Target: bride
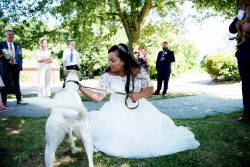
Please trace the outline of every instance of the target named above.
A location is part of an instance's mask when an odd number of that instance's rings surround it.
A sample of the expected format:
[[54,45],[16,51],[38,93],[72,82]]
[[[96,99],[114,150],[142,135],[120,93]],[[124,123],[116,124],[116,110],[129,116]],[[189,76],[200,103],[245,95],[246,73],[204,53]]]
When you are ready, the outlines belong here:
[[148,101],[144,98],[153,94],[153,86],[148,74],[136,61],[129,53],[128,48],[125,44],[119,44],[111,47],[108,52],[108,64],[109,66],[105,73],[101,75],[98,88],[102,91],[99,93],[94,92],[82,86],[80,88],[81,92],[93,100],[98,101],[102,100],[108,91],[112,92],[110,100],[103,105],[99,111],[93,111],[89,112],[90,126],[90,131],[94,146],[99,150],[109,155],[127,158],[139,158],[154,157],[171,154],[190,149],[195,149],[199,147],[199,143],[195,138],[193,133],[186,128],[181,126],[177,127],[170,117],[162,113]]

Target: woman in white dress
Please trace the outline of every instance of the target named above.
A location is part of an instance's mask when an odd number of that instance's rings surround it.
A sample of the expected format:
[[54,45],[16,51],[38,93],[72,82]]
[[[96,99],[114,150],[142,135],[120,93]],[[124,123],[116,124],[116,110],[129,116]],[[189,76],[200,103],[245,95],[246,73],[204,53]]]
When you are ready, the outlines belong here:
[[96,101],[102,100],[108,90],[112,92],[110,100],[103,105],[99,111],[93,111],[89,112],[90,126],[90,132],[92,137],[93,143],[97,150],[101,151],[109,155],[127,158],[139,158],[154,157],[171,154],[190,149],[195,149],[199,147],[199,143],[192,132],[186,128],[181,126],[177,127],[170,117],[162,113],[148,101],[145,98],[153,93],[153,88],[152,83],[146,71],[137,64],[133,57],[129,54],[128,47],[124,44],[120,44],[111,47],[108,55],[109,66],[107,70],[100,78],[98,89],[102,90],[101,93],[94,92],[80,85],[81,92],[92,99]]
[[38,91],[38,96],[41,97],[49,97],[51,96],[50,85],[51,73],[51,69],[52,57],[51,53],[48,49],[47,40],[43,39],[41,40],[40,41],[40,50],[37,51],[36,55],[36,59],[38,63],[39,68],[38,77],[39,86]]

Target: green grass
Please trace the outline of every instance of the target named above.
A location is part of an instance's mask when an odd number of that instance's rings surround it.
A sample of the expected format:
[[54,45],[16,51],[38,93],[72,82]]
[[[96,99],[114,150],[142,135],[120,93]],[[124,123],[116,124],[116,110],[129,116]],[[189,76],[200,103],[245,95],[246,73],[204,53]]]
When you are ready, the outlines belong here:
[[[184,93],[178,92],[172,93],[173,92],[169,93],[168,94],[168,95],[164,97],[162,96],[151,96],[147,97],[147,100],[151,101],[154,100],[160,100],[170,98],[181,97],[188,96],[192,96],[195,94],[188,93]],[[37,97],[38,95],[35,93],[30,93],[28,94],[23,94],[22,97],[25,98]],[[92,100],[81,93],[80,94],[81,100],[84,101],[92,101]],[[13,94],[8,94],[8,99],[14,99],[17,97]],[[108,101],[110,97],[110,94],[107,94],[103,100],[106,101]],[[55,94],[56,93],[52,93],[52,98]]]
[[[198,149],[186,151],[170,155],[155,158],[139,159],[127,159],[112,157],[100,152],[94,154],[94,162],[96,167],[168,167],[194,167],[198,166],[213,167],[238,167],[247,166],[250,162],[250,123],[240,123],[234,120],[242,114],[242,112],[234,112],[236,113],[224,114],[197,119],[182,119],[174,120],[176,124],[188,127],[194,132],[196,139],[200,141],[201,145]],[[40,167],[44,166],[44,160],[45,134],[44,130],[45,128],[46,118],[26,118],[0,117],[0,166],[9,167]],[[82,149],[81,143],[77,140],[76,144],[78,147],[79,153],[75,155],[72,155],[67,136],[63,143],[58,149],[55,162],[56,166],[70,167],[87,166],[87,160],[86,155]]]
[[[23,94],[22,97],[25,98],[35,97],[39,96],[35,93],[30,93],[28,94]],[[16,97],[16,95],[14,94],[8,94],[7,97],[7,99],[15,99]]]

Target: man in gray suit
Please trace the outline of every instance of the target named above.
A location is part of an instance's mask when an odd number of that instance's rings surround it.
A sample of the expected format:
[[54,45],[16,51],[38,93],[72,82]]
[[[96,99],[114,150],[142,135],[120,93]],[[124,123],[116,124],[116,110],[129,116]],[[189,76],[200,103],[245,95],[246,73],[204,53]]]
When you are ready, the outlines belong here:
[[7,85],[9,85],[13,83],[15,94],[16,94],[17,104],[21,104],[23,105],[28,104],[23,102],[22,102],[19,82],[20,72],[22,69],[22,51],[21,47],[18,43],[14,42],[14,34],[12,30],[8,30],[4,33],[6,40],[6,41],[0,43],[0,49],[5,49],[9,51],[10,55],[12,55],[10,59],[8,59],[4,56],[0,57],[0,74],[4,83],[6,86],[2,88],[1,93],[2,101],[5,106],[7,106]]

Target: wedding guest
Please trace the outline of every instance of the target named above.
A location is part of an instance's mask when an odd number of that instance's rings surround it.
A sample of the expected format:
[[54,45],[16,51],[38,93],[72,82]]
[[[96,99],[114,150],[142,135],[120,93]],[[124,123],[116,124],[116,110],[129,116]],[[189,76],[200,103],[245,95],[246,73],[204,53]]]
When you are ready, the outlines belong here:
[[[237,50],[235,54],[238,64],[238,69],[240,74],[242,86],[243,108],[244,106],[243,114],[239,119],[238,117],[238,121],[243,122],[247,121],[248,123],[250,120],[250,41],[249,39],[244,43],[243,43],[237,47]],[[239,10],[237,15],[232,22],[229,27],[229,31],[234,34],[238,32],[236,28],[236,23],[240,20],[241,20],[245,18],[245,13],[246,7],[250,5],[250,0],[241,0],[239,3]],[[242,25],[242,30],[246,32],[250,29],[250,23],[246,23]],[[238,43],[240,42],[242,41],[238,41]]]
[[141,45],[139,48],[138,58],[137,56],[137,58],[142,67],[148,72],[149,72],[149,65],[148,64],[149,58],[144,46]]
[[0,49],[4,49],[8,50],[11,55],[11,59],[6,59],[6,57],[4,57],[0,58],[1,71],[1,75],[3,82],[5,86],[3,87],[2,88],[1,94],[2,98],[2,102],[6,107],[7,105],[7,85],[11,85],[13,82],[14,87],[14,91],[16,95],[17,104],[20,105],[24,105],[28,104],[24,102],[23,103],[20,89],[20,71],[22,70],[23,58],[21,45],[16,42],[14,42],[14,34],[12,30],[6,30],[4,34],[5,34],[6,41],[0,43]]
[[63,53],[62,62],[63,60],[63,65],[64,69],[68,70],[72,69],[77,70],[79,70],[80,64],[80,59],[79,54],[75,49],[75,42],[74,40],[70,40],[69,43],[69,48],[66,48]]
[[171,73],[171,63],[174,62],[175,62],[174,52],[170,50],[169,50],[168,46],[168,42],[163,42],[162,47],[162,51],[159,52],[158,55],[156,63],[157,79],[157,88],[153,95],[159,95],[162,87],[162,83],[164,80],[164,87],[162,93],[163,96],[166,96],[168,87],[168,85]]
[[48,49],[47,39],[41,39],[40,42],[40,49],[37,51],[36,56],[36,61],[37,59],[39,69],[38,74],[38,80],[39,84],[38,95],[40,97],[50,97],[51,95],[50,87],[51,73],[51,69],[52,57],[51,53]]

